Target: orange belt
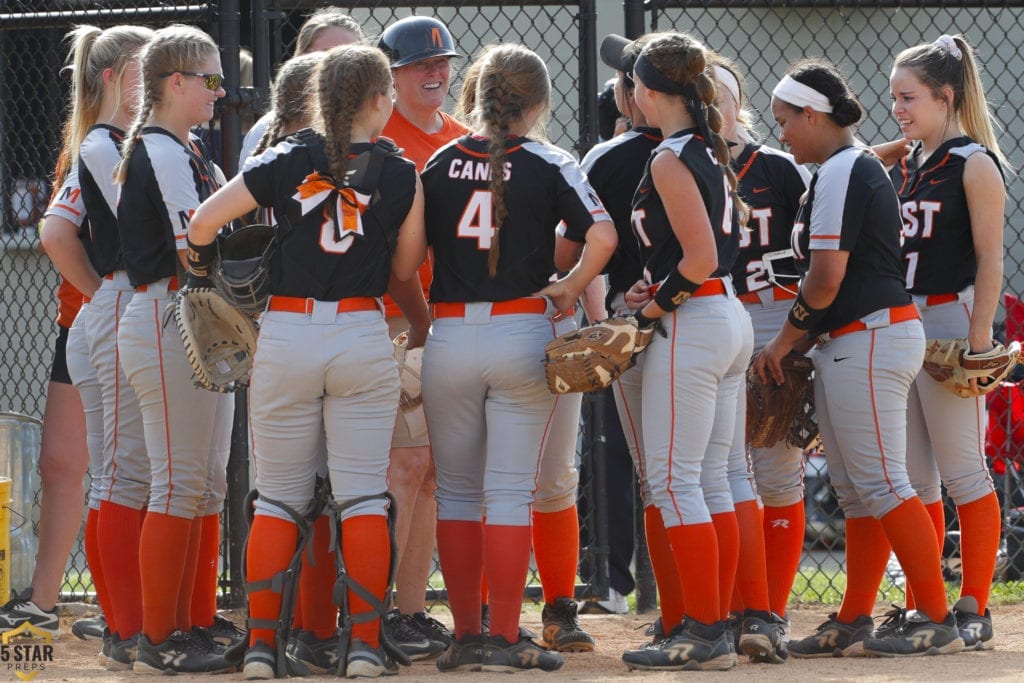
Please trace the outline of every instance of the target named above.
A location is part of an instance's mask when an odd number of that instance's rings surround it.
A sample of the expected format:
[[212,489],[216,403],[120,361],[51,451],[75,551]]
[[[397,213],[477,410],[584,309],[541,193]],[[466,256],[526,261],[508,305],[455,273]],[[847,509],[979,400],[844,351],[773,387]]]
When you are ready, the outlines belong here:
[[958,301],[959,297],[958,293],[951,293],[947,294],[935,294],[926,296],[926,305],[930,307]]
[[[900,323],[921,318],[920,313],[915,304],[911,303],[906,305],[889,308],[889,325]],[[867,325],[860,319],[849,324],[836,329],[829,332],[825,335],[818,337],[818,343],[825,343],[821,340],[827,341],[848,334],[869,329]]]
[[[780,286],[774,286],[771,290],[773,297],[775,301],[788,300],[792,300],[796,298],[796,294]],[[761,299],[759,295],[765,289],[761,289],[753,292],[749,292],[744,294],[738,295],[739,300],[744,303],[761,303]]]
[[[721,278],[711,278],[704,281],[700,287],[690,295],[693,297],[701,297],[717,295],[723,295],[727,294],[727,289],[724,282]],[[660,283],[655,283],[650,286],[649,292],[653,298],[660,287]]]
[[[268,310],[272,311],[311,314],[313,310],[315,299],[311,298],[294,297],[273,295],[270,299]],[[377,298],[370,297],[350,297],[337,301],[336,313],[376,310],[380,311],[380,304]]]
[[[529,314],[544,314],[547,310],[548,302],[545,298],[537,297],[525,297],[517,299],[491,303],[490,315]],[[431,318],[464,317],[465,313],[466,303],[462,302],[441,302],[431,304]]]
[[[178,277],[174,276],[170,278],[170,281],[167,288],[168,291],[174,291],[179,289]],[[148,290],[150,284],[143,284],[136,287],[135,291],[140,293]]]

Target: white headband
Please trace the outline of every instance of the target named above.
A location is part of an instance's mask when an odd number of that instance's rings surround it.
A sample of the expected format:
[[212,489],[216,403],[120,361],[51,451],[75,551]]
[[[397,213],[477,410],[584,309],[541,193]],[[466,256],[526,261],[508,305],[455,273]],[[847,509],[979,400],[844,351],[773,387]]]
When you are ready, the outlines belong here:
[[957,60],[962,60],[962,53],[952,36],[944,34],[934,41],[933,46],[947,52]]
[[718,84],[730,92],[735,102],[737,107],[742,106],[738,81],[732,72],[718,65],[714,65],[714,72]]
[[832,113],[833,109],[825,95],[810,87],[793,79],[787,74],[772,91],[772,96],[801,108],[807,106],[817,111],[828,113]]

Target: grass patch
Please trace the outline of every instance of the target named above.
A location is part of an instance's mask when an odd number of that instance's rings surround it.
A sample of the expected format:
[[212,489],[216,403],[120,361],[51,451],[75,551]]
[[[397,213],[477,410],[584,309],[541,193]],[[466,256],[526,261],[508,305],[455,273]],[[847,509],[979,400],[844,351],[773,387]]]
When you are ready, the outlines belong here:
[[[791,595],[791,601],[795,603],[837,605],[841,602],[843,593],[846,587],[846,572],[839,570],[816,570],[809,572],[802,571],[797,574]],[[879,602],[905,603],[905,594],[904,587],[893,582],[889,577],[885,576],[879,591]]]
[[990,604],[996,604],[1000,605],[1024,603],[1024,581],[1007,581],[993,584],[990,599]]

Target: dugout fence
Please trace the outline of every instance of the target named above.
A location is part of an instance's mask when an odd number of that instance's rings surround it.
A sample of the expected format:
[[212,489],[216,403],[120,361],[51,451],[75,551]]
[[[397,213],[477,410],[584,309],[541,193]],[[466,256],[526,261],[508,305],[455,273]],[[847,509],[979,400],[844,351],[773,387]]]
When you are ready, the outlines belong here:
[[[1024,167],[1024,91],[1017,77],[1024,69],[1018,38],[1024,28],[1024,2],[748,1],[591,0],[575,2],[394,2],[330,2],[346,10],[375,38],[393,20],[412,14],[432,14],[446,22],[464,59],[453,62],[452,93],[458,92],[462,72],[484,44],[520,41],[545,58],[553,79],[551,141],[581,156],[597,139],[597,93],[608,71],[597,63],[596,50],[604,30],[635,36],[645,31],[675,28],[696,34],[710,46],[736,59],[745,72],[759,129],[770,144],[778,144],[768,109],[770,91],[790,61],[805,55],[825,55],[842,65],[869,113],[859,132],[867,142],[893,138],[898,132],[888,111],[888,72],[897,49],[959,30],[977,47],[989,96],[1005,130],[999,138],[1015,167]],[[69,80],[60,72],[67,52],[60,39],[75,24],[141,23],[157,27],[178,21],[205,28],[220,43],[228,96],[219,103],[217,119],[205,131],[228,174],[234,173],[244,125],[263,111],[275,69],[292,54],[298,28],[307,14],[325,3],[312,0],[223,0],[216,2],[141,0],[4,0],[0,10],[0,408],[42,417],[52,345],[56,273],[37,249],[36,225],[47,203]],[[610,427],[603,418],[602,398],[586,398],[578,454],[584,473],[581,480],[584,573],[578,595],[604,597],[610,585],[608,557],[613,543],[608,530],[622,524],[621,512],[609,512],[607,501],[628,482],[606,476],[604,452]],[[1019,579],[1024,573],[1024,521],[1020,463],[1024,461],[1024,398],[1015,384],[997,394],[989,450],[1006,514],[1006,544],[1000,579]],[[818,456],[808,457],[808,504],[807,547],[797,587],[803,600],[831,600],[843,590],[843,524]],[[241,555],[246,525],[241,503],[249,486],[244,410],[236,416],[224,528],[222,591],[225,606],[242,604]],[[1024,214],[1021,182],[1010,177],[1006,227],[1006,290],[1024,292]],[[80,544],[69,561],[62,594],[68,600],[90,596],[92,588]],[[655,598],[649,572],[641,561],[636,569],[639,607],[653,607]],[[252,50],[252,81],[242,85],[239,47]],[[430,579],[431,598],[445,598],[439,570]],[[903,597],[897,566],[886,596]],[[637,515],[637,558],[643,559],[642,518]],[[949,578],[956,578],[955,552],[950,546]],[[533,575],[529,597],[537,600],[540,586]],[[946,519],[955,532],[955,515],[949,508]],[[1010,335],[1022,333],[1011,315]]]

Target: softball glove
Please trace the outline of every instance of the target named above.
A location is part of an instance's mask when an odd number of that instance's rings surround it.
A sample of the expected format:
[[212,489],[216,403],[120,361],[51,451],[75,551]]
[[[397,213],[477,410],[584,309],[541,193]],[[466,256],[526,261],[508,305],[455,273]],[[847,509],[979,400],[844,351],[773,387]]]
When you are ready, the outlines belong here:
[[623,373],[635,364],[637,357],[650,343],[656,328],[640,329],[634,317],[615,317],[560,336],[547,344],[545,350],[545,373],[549,390],[555,394],[598,391],[607,387]]
[[232,305],[214,288],[186,288],[179,292],[174,303],[174,315],[177,327],[182,337],[195,382],[198,387],[211,391],[229,393],[248,386],[257,342],[258,327],[252,318]]
[[978,386],[982,393],[987,393],[997,387],[999,383],[1009,375],[1020,361],[1021,346],[1019,342],[1012,342],[1008,348],[997,342],[992,350],[982,353],[971,353],[969,343],[963,338],[956,339],[933,339],[927,341],[923,369],[934,379],[939,382],[948,390],[961,397],[975,397],[969,383],[970,378],[977,379]]
[[786,381],[780,386],[771,381],[763,384],[750,367],[747,373],[747,393],[746,436],[752,446],[758,448],[769,448],[783,440],[790,446],[806,449],[814,442],[818,434],[813,392],[813,364],[810,358],[797,352],[791,352],[781,359],[781,366]]

